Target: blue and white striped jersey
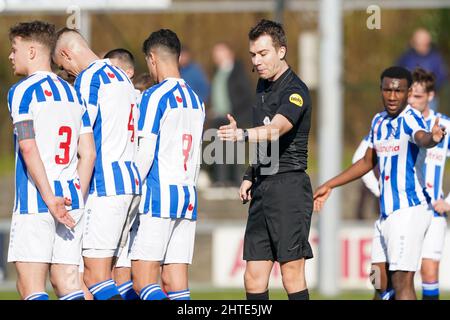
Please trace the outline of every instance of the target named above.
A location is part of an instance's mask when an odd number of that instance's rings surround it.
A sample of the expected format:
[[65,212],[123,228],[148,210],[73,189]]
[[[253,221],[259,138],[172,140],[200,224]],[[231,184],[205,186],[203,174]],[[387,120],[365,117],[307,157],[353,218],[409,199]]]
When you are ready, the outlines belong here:
[[[68,83],[51,72],[35,72],[12,86],[8,94],[8,105],[13,124],[32,119],[35,132],[35,140],[51,187],[56,196],[66,197],[72,200],[72,209],[78,209],[84,206],[80,183],[77,171],[77,147],[80,134],[92,132],[88,115],[82,99]],[[15,174],[15,191],[14,214],[19,214],[48,212],[48,209],[28,172],[23,158],[20,152],[16,132],[14,132],[15,158],[16,167]]]
[[[427,150],[424,167],[425,180],[427,192],[430,196],[433,202],[444,197],[443,188],[443,178],[446,160],[449,155],[450,157],[450,139],[448,133],[441,142],[436,146]],[[428,116],[425,120],[426,128],[430,131],[435,121],[436,117],[440,117],[439,125],[446,127],[448,132],[450,129],[450,118],[437,112],[436,114],[431,108]],[[436,211],[434,216],[440,216]]]
[[419,112],[408,105],[396,118],[391,118],[386,111],[379,113],[373,118],[369,138],[369,147],[375,149],[379,166],[380,174],[379,180],[380,192],[380,207],[381,215],[385,217],[397,210],[422,204],[426,204],[430,199],[425,189],[425,184],[423,166],[426,154],[426,149],[418,147],[415,142],[414,137],[415,133],[420,130],[427,131],[422,115]]
[[106,196],[128,194],[141,194],[141,184],[139,174],[134,162],[136,143],[135,135],[137,114],[136,95],[134,87],[124,72],[110,63],[109,58],[95,61],[79,74],[75,82],[75,89],[85,101],[93,129],[97,155],[91,185],[90,193],[95,193],[99,196]]
[[204,104],[193,90],[182,79],[168,78],[144,92],[140,105],[140,116],[138,126],[138,137],[146,137],[157,136],[156,148],[153,163],[145,179],[139,212],[158,217],[184,218],[195,220],[197,216],[197,200],[196,183],[201,157],[201,148],[203,128],[205,117],[205,111]]

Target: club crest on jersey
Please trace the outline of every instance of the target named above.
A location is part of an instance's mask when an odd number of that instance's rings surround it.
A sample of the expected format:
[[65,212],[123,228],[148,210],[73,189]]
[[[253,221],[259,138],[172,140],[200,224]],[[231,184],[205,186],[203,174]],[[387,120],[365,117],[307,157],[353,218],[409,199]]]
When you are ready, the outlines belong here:
[[304,106],[303,105],[303,100],[301,96],[299,94],[295,93],[290,95],[289,100],[290,102],[300,107]]

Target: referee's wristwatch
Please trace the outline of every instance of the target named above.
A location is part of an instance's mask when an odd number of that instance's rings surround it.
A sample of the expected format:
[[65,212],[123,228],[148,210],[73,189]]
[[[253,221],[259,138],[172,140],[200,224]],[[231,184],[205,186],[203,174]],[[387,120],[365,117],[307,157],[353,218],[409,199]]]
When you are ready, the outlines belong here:
[[242,133],[243,137],[243,141],[245,142],[248,142],[249,138],[248,130],[247,129],[243,129],[243,135]]

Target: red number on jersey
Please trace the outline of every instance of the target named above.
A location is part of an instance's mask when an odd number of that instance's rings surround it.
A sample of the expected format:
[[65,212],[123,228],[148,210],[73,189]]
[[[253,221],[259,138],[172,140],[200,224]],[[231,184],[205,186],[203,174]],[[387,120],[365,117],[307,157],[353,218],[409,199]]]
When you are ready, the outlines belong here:
[[64,164],[62,165],[69,163],[70,158],[69,157],[70,146],[72,134],[72,131],[70,127],[66,126],[61,126],[59,129],[59,133],[58,131],[59,136],[64,136],[62,135],[66,134],[65,141],[61,142],[59,146],[59,148],[63,150],[64,151],[64,155],[62,158],[59,154],[55,156],[55,160],[56,164]]
[[131,131],[131,142],[135,142],[134,141],[135,130],[134,125],[133,110],[134,104],[131,104],[131,108],[129,116],[128,127],[128,131]]
[[184,161],[184,168],[186,172],[187,170],[187,162],[192,145],[192,135],[188,134],[183,134],[182,138],[182,142]]

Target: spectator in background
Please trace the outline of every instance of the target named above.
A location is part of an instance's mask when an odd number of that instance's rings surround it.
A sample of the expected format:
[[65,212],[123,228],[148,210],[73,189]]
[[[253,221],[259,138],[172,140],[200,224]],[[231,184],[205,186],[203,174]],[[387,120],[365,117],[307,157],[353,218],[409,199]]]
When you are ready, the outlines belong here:
[[209,97],[210,87],[208,79],[205,74],[200,65],[192,61],[192,57],[191,52],[189,48],[184,45],[181,50],[179,61],[180,71],[181,76],[188,84],[199,96],[206,105]]
[[[211,88],[211,114],[213,127],[219,127],[228,123],[227,114],[232,114],[236,121],[244,127],[250,127],[252,124],[252,106],[254,101],[252,85],[242,63],[235,58],[235,54],[229,45],[220,41],[213,47],[212,54],[213,61],[216,66],[216,71],[213,77]],[[216,184],[227,184],[240,185],[243,172],[246,169],[241,165],[237,165],[235,160],[234,164],[216,164],[214,167],[214,179]]]
[[[397,62],[397,65],[407,68],[411,73],[415,68],[420,67],[435,74],[436,78],[436,93],[445,84],[448,79],[447,67],[442,56],[432,42],[432,38],[430,32],[424,28],[420,28],[415,30],[410,42],[410,48],[404,53],[402,55]],[[430,108],[435,111],[438,109],[438,98],[436,94],[430,104]]]

